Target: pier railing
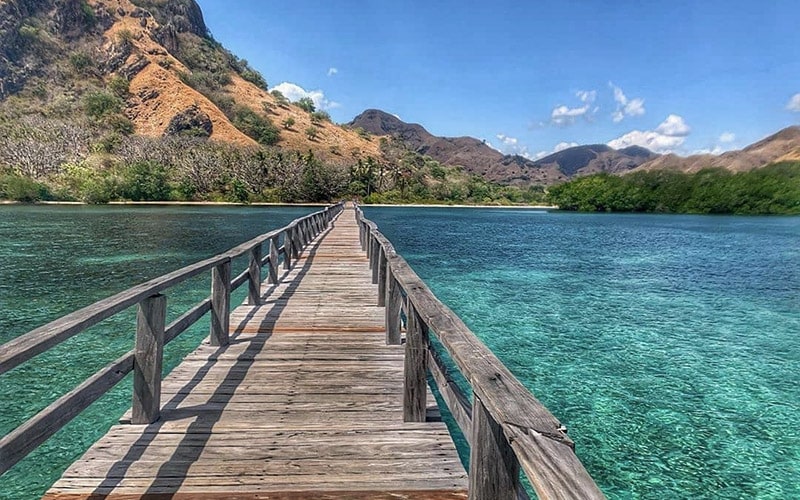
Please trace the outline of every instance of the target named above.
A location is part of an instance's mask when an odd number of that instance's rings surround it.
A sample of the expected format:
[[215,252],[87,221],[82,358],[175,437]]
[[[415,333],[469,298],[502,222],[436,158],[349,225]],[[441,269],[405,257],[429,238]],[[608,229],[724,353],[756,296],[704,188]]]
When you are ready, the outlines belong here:
[[[0,475],[8,470],[121,381],[129,372],[134,372],[132,414],[131,424],[147,424],[155,422],[160,417],[160,395],[163,347],[206,315],[211,312],[210,343],[222,346],[229,344],[230,293],[248,283],[248,303],[259,305],[263,266],[268,266],[267,279],[276,284],[279,278],[278,268],[281,262],[287,270],[302,251],[343,210],[343,202],[297,219],[283,227],[249,240],[223,253],[138,285],[65,316],[0,346],[0,375],[108,318],[134,305],[138,305],[135,348],[101,369],[73,390],[61,397],[0,440]],[[166,297],[163,293],[178,284],[211,270],[211,295],[191,308],[170,324],[166,325]],[[245,256],[249,258],[248,267],[238,276],[231,278],[231,260]]]
[[[362,248],[368,253],[373,283],[378,284],[377,305],[385,306],[387,343],[398,345],[402,342],[401,315],[405,315],[404,419],[411,422],[426,421],[427,371],[431,373],[443,399],[470,446],[469,499],[515,500],[526,495],[518,479],[522,469],[539,497],[545,499],[600,499],[605,498],[574,452],[574,444],[566,433],[566,429],[471,331],[456,314],[440,302],[372,221],[365,218],[361,209],[356,207]],[[454,380],[453,375],[431,343],[431,335],[436,337],[472,389],[472,399]]]

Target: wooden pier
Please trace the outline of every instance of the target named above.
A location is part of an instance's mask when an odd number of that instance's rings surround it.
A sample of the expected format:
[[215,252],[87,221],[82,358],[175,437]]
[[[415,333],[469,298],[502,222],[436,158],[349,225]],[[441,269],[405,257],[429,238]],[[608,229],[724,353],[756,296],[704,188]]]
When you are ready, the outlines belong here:
[[[4,472],[130,372],[134,372],[133,409],[64,473],[44,497],[52,500],[162,498],[193,499],[368,499],[514,499],[527,497],[518,480],[521,467],[541,498],[603,498],[577,458],[563,427],[430,291],[359,209],[338,204],[241,245],[223,254],[134,288],[47,325],[0,347],[0,374],[130,305],[138,304],[137,347],[0,441],[0,472]],[[170,325],[164,323],[165,289],[207,270],[212,270],[212,295]],[[162,347],[205,314],[211,314],[210,338],[161,381]],[[429,373],[471,444],[470,472],[465,471],[427,384]],[[449,366],[429,341],[434,334],[473,388],[472,399],[453,382]],[[248,301],[231,311],[230,292],[248,283]],[[248,270],[231,278],[231,259],[249,258]]]

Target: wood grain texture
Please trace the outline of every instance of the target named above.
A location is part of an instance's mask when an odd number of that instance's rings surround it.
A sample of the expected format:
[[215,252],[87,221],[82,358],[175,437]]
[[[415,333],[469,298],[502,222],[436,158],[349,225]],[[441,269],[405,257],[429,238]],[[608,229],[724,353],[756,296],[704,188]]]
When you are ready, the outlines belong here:
[[230,304],[231,288],[231,263],[229,259],[212,268],[211,293],[211,319],[210,334],[211,344],[217,346],[223,346],[228,345],[229,341]]
[[138,305],[134,369],[132,412],[131,420],[133,424],[149,424],[155,422],[160,415],[161,381],[162,374],[164,339],[167,297],[163,295],[155,295],[144,300]]
[[385,312],[374,304],[378,287],[372,284],[366,256],[360,249],[357,226],[352,210],[341,215],[305,248],[290,270],[281,272],[278,284],[263,283],[259,305],[242,304],[230,314],[230,345],[224,346],[201,345],[166,377],[162,385],[161,420],[149,425],[116,425],[67,471],[45,496],[51,499],[106,498],[283,498],[353,498],[466,499],[467,478],[445,424],[438,420],[437,406],[430,393],[423,402],[424,422],[403,422],[403,396],[404,346],[386,345]]
[[[248,276],[248,305],[260,305],[260,299],[261,278],[262,266],[262,244],[260,243],[252,248],[249,253],[249,260],[247,272]],[[271,261],[269,266],[272,266]]]

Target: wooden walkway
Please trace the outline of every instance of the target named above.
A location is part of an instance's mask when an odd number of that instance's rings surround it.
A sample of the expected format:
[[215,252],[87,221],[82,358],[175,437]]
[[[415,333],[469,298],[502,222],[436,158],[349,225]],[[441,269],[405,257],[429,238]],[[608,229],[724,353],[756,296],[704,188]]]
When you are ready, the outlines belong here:
[[[349,208],[307,248],[279,284],[262,286],[262,306],[241,305],[231,313],[231,344],[222,348],[204,344],[187,357],[163,382],[161,419],[152,425],[118,424],[71,466],[46,495],[46,499],[132,498],[224,499],[377,498],[445,499],[466,498],[467,477],[445,425],[441,422],[403,423],[403,347],[386,345],[384,310],[376,306],[377,286],[372,284],[368,260],[361,248],[353,209]],[[429,396],[429,421],[439,413]]]

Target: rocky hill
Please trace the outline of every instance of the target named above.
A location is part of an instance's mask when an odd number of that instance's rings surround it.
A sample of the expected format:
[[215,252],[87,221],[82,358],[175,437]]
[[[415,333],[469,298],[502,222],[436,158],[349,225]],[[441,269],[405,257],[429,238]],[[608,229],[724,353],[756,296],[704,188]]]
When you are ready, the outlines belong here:
[[800,161],[800,126],[791,126],[740,150],[726,152],[719,155],[706,154],[683,157],[672,154],[661,156],[641,165],[639,169],[644,170],[667,169],[688,172],[695,172],[705,168],[723,168],[733,171],[740,172],[762,167],[772,163],[786,161]]
[[214,140],[249,146],[259,143],[279,146],[283,149],[314,153],[317,157],[329,162],[350,163],[366,156],[380,157],[377,142],[330,122],[324,113],[313,114],[269,92],[265,79],[245,61],[228,52],[209,35],[199,5],[193,0],[0,0],[0,110],[6,117],[31,114],[62,119],[81,119],[86,96],[93,93],[114,94],[120,99],[119,114],[131,122],[133,134],[152,137],[185,134],[209,137]]
[[466,171],[500,183],[516,185],[542,184],[547,185],[566,180],[575,176],[601,172],[617,173],[632,169],[658,156],[643,148],[631,147],[618,151],[604,145],[576,146],[535,161],[518,155],[505,155],[477,139],[470,137],[451,138],[434,136],[419,124],[407,124],[395,116],[373,108],[357,116],[349,125],[379,136],[391,136],[402,141],[409,149],[428,156],[447,165],[459,165]]

